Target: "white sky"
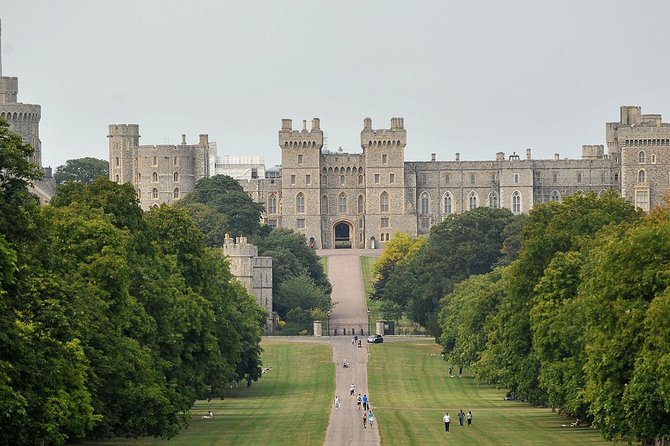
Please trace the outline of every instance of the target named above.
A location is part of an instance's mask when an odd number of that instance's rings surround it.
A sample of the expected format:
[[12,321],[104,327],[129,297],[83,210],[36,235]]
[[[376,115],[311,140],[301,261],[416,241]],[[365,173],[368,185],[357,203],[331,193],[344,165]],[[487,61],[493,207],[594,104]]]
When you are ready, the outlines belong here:
[[524,153],[531,146],[534,158],[581,157],[581,144],[605,144],[605,121],[617,121],[619,105],[641,105],[643,113],[664,113],[670,119],[670,0],[630,1],[431,1],[361,0],[175,1],[155,0],[75,1],[1,0],[3,75],[19,77],[19,102],[42,105],[41,135],[44,165],[58,166],[68,159],[90,156],[108,159],[107,130],[111,123],[139,123],[142,144],[177,144],[184,132],[191,144],[201,132],[217,143],[219,154],[264,156],[267,167],[281,162],[276,136],[283,118],[293,118],[294,129],[301,128],[302,120],[319,116],[331,150],[360,151],[359,134],[366,116],[373,118],[373,128],[388,128],[391,116],[403,116],[408,137],[405,160],[428,160],[434,151],[439,160],[451,160],[458,151],[462,160],[491,160],[497,151]]

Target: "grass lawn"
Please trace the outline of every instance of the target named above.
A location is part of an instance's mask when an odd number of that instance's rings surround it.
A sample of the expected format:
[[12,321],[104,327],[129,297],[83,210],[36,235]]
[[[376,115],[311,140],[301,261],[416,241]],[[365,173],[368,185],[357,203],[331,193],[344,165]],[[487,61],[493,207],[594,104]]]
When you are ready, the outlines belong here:
[[[467,445],[602,445],[612,444],[602,439],[597,430],[586,428],[564,428],[562,424],[570,424],[573,420],[554,414],[547,408],[534,408],[525,403],[502,400],[505,392],[490,386],[476,384],[466,369],[462,378],[448,376],[448,366],[442,359],[440,346],[427,339],[419,339],[411,342],[389,342],[370,346],[370,361],[368,367],[369,394],[377,419],[383,446],[432,445],[449,443]],[[473,412],[472,427],[459,427],[457,414],[460,409]],[[450,434],[445,432],[442,419],[446,410],[451,416]]]
[[[294,343],[275,338],[262,341],[264,366],[273,368],[250,387],[242,387],[228,391],[224,400],[198,401],[193,409],[190,427],[169,441],[151,438],[80,443],[93,446],[149,445],[178,446],[261,445],[322,445],[325,438],[335,381],[331,349],[326,345]],[[208,420],[200,417],[212,409],[215,418]]]

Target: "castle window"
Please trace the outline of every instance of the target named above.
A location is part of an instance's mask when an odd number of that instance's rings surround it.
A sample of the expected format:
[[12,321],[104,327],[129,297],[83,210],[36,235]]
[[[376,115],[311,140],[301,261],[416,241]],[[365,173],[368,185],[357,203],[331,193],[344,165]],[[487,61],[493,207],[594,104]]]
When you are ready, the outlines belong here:
[[469,195],[469,210],[473,210],[473,209],[477,208],[477,196],[476,192],[472,191]]
[[179,174],[178,172],[174,172],[173,176],[173,180],[174,182],[178,182],[179,180]]
[[657,155],[653,154],[651,156],[651,163],[654,164],[656,163],[656,156]]
[[304,195],[302,192],[297,194],[296,199],[296,213],[300,214],[305,213],[305,200]]
[[429,197],[427,192],[423,192],[420,197],[420,210],[422,214],[426,214],[429,213]]
[[389,218],[387,217],[383,217],[385,218],[381,218],[381,220],[380,224],[381,228],[388,228],[389,226]]
[[428,217],[424,217],[420,219],[420,228],[423,229],[429,229],[430,227],[430,218]]
[[645,211],[648,211],[649,206],[648,191],[646,190],[639,190],[635,192],[635,205]]
[[173,197],[174,199],[178,199],[179,197],[179,189],[177,188],[175,188],[173,192]]
[[323,195],[321,198],[321,214],[326,215],[329,213],[328,207],[328,197],[327,195]]
[[298,160],[297,161],[298,165],[302,165],[303,163],[303,156],[304,155],[300,154],[297,156]]
[[557,190],[553,190],[550,195],[550,201],[555,202],[560,202],[561,199],[560,194]]
[[388,213],[389,211],[389,198],[388,193],[384,191],[380,196],[380,212],[384,213]]
[[557,175],[558,174],[554,173],[552,175],[552,180],[553,184],[556,184],[557,182]]
[[327,186],[328,184],[327,177],[326,175],[322,175],[321,180],[322,186]]
[[342,213],[346,213],[347,211],[347,199],[345,193],[341,193],[338,198],[338,204],[339,212]]
[[173,159],[173,165],[176,165],[174,166],[178,165],[178,158],[176,155]]
[[120,178],[119,174],[116,174],[115,177],[115,182],[118,183],[120,182]]
[[297,219],[296,222],[296,228],[299,229],[304,229],[305,227],[305,219]]
[[137,199],[140,200],[141,200],[141,190],[142,189],[138,188],[136,193],[137,195]]
[[601,183],[605,183],[606,179],[606,175],[605,172],[601,172]]
[[519,192],[515,191],[512,195],[512,213],[515,214],[520,214],[521,212],[521,196]]
[[426,185],[427,183],[427,174],[425,173],[421,173],[419,176],[419,185]]
[[614,175],[614,181],[617,182],[619,181],[619,175],[620,174],[616,173]]
[[492,190],[489,194],[489,207],[493,209],[497,209],[498,207],[498,196],[497,192],[493,191]]
[[390,184],[394,184],[395,182],[395,174],[391,173],[390,176],[390,180],[389,178]]
[[274,194],[270,194],[268,198],[268,214],[276,214],[277,212],[277,202],[276,197]]
[[305,180],[306,185],[310,185],[311,183],[311,175],[306,175]]
[[387,164],[387,154],[382,154],[382,164]]
[[346,180],[345,175],[340,175],[340,185],[343,186],[346,184]]
[[157,166],[158,165],[157,161],[157,157],[155,155],[153,158],[153,166]]
[[447,214],[451,214],[453,210],[452,209],[452,197],[450,193],[451,192],[446,192],[444,196],[444,213]]
[[520,174],[516,173],[514,175],[514,183],[517,184],[519,183],[519,175]]
[[640,151],[638,155],[638,162],[641,164],[645,163],[646,156],[644,151]]
[[290,184],[293,186],[295,186],[296,182],[296,177],[295,175],[291,175],[290,180]]
[[364,177],[362,176],[364,175],[358,175],[358,184],[361,185],[363,184]]
[[448,184],[449,184],[450,180],[450,176],[449,174],[445,174],[445,183]]
[[359,195],[357,201],[357,210],[359,214],[364,212],[364,199],[363,195]]
[[638,173],[638,183],[645,183],[646,179],[646,174],[645,170],[640,170]]
[[153,199],[157,199],[159,198],[158,189],[154,188],[153,187],[152,193],[152,197]]
[[378,185],[379,183],[380,178],[379,174],[375,174],[374,179],[375,184]]
[[115,163],[117,167],[120,165],[120,160],[117,156],[115,159]]
[[152,181],[154,182],[158,182],[158,176],[157,172],[153,172],[152,177]]
[[470,180],[471,184],[475,184],[476,180],[476,178],[475,174],[471,174],[470,176]]
[[577,173],[576,181],[579,182],[583,181],[582,180],[582,175],[581,173]]

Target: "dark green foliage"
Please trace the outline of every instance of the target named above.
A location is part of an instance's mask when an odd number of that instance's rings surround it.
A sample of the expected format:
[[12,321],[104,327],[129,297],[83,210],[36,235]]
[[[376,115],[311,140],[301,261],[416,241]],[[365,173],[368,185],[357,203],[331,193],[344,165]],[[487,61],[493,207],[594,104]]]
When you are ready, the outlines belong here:
[[59,185],[67,181],[78,182],[89,184],[99,177],[109,178],[109,165],[108,161],[89,157],[84,158],[67,160],[65,165],[58,166],[55,170],[54,177],[55,181]]

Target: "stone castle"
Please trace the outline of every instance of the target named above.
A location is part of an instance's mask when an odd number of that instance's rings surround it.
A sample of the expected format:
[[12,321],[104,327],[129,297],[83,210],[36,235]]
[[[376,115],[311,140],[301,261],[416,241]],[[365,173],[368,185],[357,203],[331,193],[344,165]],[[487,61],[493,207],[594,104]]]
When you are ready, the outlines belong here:
[[[607,154],[603,145],[583,145],[581,159],[563,159],[556,153],[553,159],[535,160],[529,148],[523,155],[498,153],[493,161],[462,161],[458,152],[452,161],[437,160],[434,153],[429,161],[405,161],[404,152],[408,138],[402,117],[392,118],[388,129],[374,129],[370,118],[365,118],[360,136],[362,153],[331,152],[323,150],[324,135],[318,118],[314,118],[309,129],[305,120],[300,130],[293,129],[291,119],[283,119],[278,140],[282,156],[280,175],[268,169],[265,177],[238,180],[252,198],[265,206],[264,220],[268,225],[286,227],[303,233],[313,248],[380,248],[397,232],[405,232],[415,236],[429,233],[431,227],[448,216],[478,207],[507,208],[516,214],[526,213],[537,203],[561,200],[564,196],[591,191],[599,194],[609,189],[620,192],[627,200],[646,211],[660,204],[670,188],[670,124],[663,123],[660,115],[643,115],[639,106],[621,106],[619,122],[606,123]],[[113,124],[110,128],[110,176],[111,180],[134,183],[145,208],[161,202],[170,202],[191,190],[198,179],[207,176],[207,137],[202,134],[198,145],[164,146],[138,146],[138,126]]]

